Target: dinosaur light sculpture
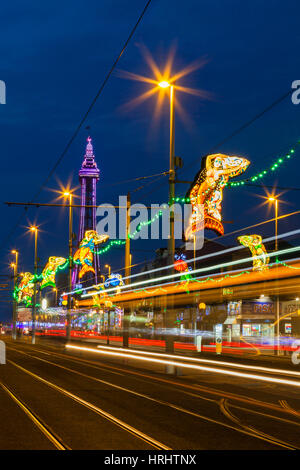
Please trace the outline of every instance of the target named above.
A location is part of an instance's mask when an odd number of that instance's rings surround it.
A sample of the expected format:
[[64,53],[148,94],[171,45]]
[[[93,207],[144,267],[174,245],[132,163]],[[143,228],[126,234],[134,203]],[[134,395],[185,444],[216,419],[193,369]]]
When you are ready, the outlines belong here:
[[[188,195],[192,206],[192,214],[187,228],[185,234],[186,239],[190,240],[193,235],[201,228],[208,228],[213,230],[220,235],[224,235],[224,228],[222,224],[222,212],[221,214],[223,195],[223,189],[230,178],[236,177],[247,169],[250,163],[247,159],[235,156],[230,156],[222,154],[213,154],[207,156],[202,159],[202,167],[200,171],[197,175],[191,187]],[[198,209],[202,204],[204,207],[204,220],[200,220],[202,212]]]
[[237,239],[242,245],[249,248],[251,252],[253,260],[253,270],[258,271],[263,271],[268,269],[269,259],[270,261],[268,254],[264,245],[262,242],[262,236],[255,234],[249,235],[239,236]]

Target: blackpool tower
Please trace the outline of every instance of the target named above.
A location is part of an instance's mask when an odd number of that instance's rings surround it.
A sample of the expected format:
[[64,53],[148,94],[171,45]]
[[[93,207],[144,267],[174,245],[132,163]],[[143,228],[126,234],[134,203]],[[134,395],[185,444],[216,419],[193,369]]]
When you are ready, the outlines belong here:
[[[78,244],[83,239],[86,231],[89,230],[96,230],[96,186],[99,179],[100,173],[96,163],[93,150],[92,139],[88,136],[87,141],[86,150],[80,171],[79,172],[79,179],[81,186],[81,204],[79,225]],[[73,272],[72,281],[73,288],[78,284],[82,284],[86,286],[91,282],[96,284],[99,272],[99,259],[97,255],[95,255],[93,261],[93,266],[95,270],[95,275],[92,273],[88,273],[81,279],[79,279],[79,268],[77,264]]]

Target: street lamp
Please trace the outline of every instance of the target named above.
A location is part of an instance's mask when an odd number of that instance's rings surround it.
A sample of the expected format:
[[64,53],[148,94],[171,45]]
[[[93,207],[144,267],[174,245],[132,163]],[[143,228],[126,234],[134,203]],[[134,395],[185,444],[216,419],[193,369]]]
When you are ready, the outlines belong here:
[[57,288],[53,288],[53,292],[55,292],[55,306],[57,306]]
[[[14,270],[14,282],[13,280],[14,292],[15,290],[18,273],[18,256],[19,254],[17,250],[12,250],[11,253],[15,255],[15,263],[11,263],[11,266]],[[12,337],[15,341],[16,337],[16,331],[17,311],[17,302],[15,298],[13,301],[13,326]]]
[[[278,250],[278,200],[276,197],[272,196],[268,197],[268,201],[275,204],[275,252],[279,251]],[[276,319],[277,317],[276,326],[277,347],[276,351],[277,355],[280,355],[280,349],[279,351],[280,343],[280,322],[279,301],[279,297],[277,294],[276,299]]]
[[[148,61],[156,79],[144,77],[134,74],[127,74],[128,78],[153,84],[154,88],[148,91],[135,100],[136,103],[141,102],[148,98],[161,89],[161,91],[169,92],[170,106],[170,126],[169,149],[169,216],[170,220],[169,227],[168,252],[168,263],[170,267],[170,274],[173,275],[174,271],[175,244],[174,231],[174,209],[173,205],[175,198],[175,108],[175,89],[186,93],[204,97],[209,97],[203,90],[195,90],[178,85],[178,80],[204,65],[205,61],[196,61],[188,67],[172,76],[170,76],[173,58],[173,53],[167,62],[164,72],[160,72],[158,67],[153,59],[149,57]],[[174,340],[172,336],[168,334],[166,344],[166,351],[170,353],[174,352]],[[171,316],[173,302],[171,301],[169,305],[168,313],[166,323],[168,328],[172,329],[173,323]],[[128,266],[129,260],[129,251],[128,249],[126,260],[125,266]],[[125,270],[126,284],[130,278]],[[160,98],[158,104],[162,104]]]
[[111,274],[111,266],[107,264],[106,263],[105,267],[108,268],[108,276],[112,275]]
[[268,201],[272,203],[274,202],[275,206],[275,251],[279,250],[278,249],[278,199],[272,196],[268,198]]
[[[173,267],[174,263],[175,251],[174,224],[174,210],[173,205],[175,198],[175,170],[174,172],[175,164],[175,113],[174,109],[175,95],[175,85],[164,80],[158,83],[159,87],[165,89],[170,88],[170,125],[169,148],[169,198],[170,210],[169,214],[170,220],[170,230],[168,242],[168,257],[169,261],[168,263],[171,267],[170,272],[173,273],[174,271]],[[166,351],[170,353],[174,352],[174,337],[168,334],[166,344]],[[170,328],[173,327],[170,313],[169,314],[170,318],[167,320],[167,324]],[[170,302],[170,310],[172,311],[173,304]],[[173,372],[172,368],[166,372]]]
[[67,309],[67,316],[66,337],[68,342],[71,336],[71,315],[72,299],[71,295],[72,287],[72,269],[73,265],[72,249],[73,239],[72,241],[73,226],[73,221],[72,198],[72,193],[68,191],[63,192],[63,196],[68,198],[69,204],[69,266],[68,281],[69,291]]
[[30,231],[34,233],[34,292],[33,296],[32,315],[32,344],[35,344],[35,339],[36,319],[36,286],[37,266],[37,244],[38,228],[35,226],[30,226]]
[[169,190],[170,212],[170,232],[169,236],[168,245],[169,265],[173,265],[174,261],[175,250],[174,227],[174,213],[173,204],[175,197],[175,173],[174,169],[175,165],[175,113],[174,109],[175,97],[175,87],[174,83],[170,83],[164,80],[160,82],[159,81],[158,86],[164,89],[170,88],[170,125],[169,158]]

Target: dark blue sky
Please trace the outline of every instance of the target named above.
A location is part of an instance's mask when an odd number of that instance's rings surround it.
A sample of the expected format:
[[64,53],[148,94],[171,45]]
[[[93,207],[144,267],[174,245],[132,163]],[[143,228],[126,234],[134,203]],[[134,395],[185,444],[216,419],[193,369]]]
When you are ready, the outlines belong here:
[[[7,85],[7,104],[0,106],[0,145],[2,172],[0,201],[27,201],[31,199],[68,141],[142,10],[146,0],[101,0],[36,2],[12,0],[1,7],[0,77]],[[181,1],[154,0],[119,63],[119,68],[144,75],[152,75],[140,51],[139,44],[145,45],[159,64],[163,65],[173,44],[177,44],[174,72],[205,55],[209,60],[205,67],[182,79],[182,85],[204,89],[214,94],[214,100],[205,101],[193,96],[180,94],[180,102],[193,122],[193,126],[184,124],[176,115],[176,154],[182,157],[187,168],[180,175],[182,179],[192,179],[200,167],[200,159],[214,145],[290,89],[292,81],[300,78],[299,60],[300,36],[299,23],[300,5],[298,0],[272,0],[265,2],[258,0]],[[168,108],[166,103],[159,123],[152,132],[155,97],[128,112],[121,111],[120,106],[148,89],[149,85],[121,79],[116,73],[109,81],[86,123],[91,129],[96,158],[101,172],[101,180],[98,185],[98,202],[116,203],[119,195],[135,188],[137,184],[114,186],[110,184],[123,180],[164,171],[168,169]],[[300,105],[296,106],[288,98],[221,148],[220,152],[241,155],[251,160],[247,176],[268,167],[274,159],[287,151],[300,137]],[[33,242],[25,232],[28,221],[43,224],[39,242],[39,255],[43,261],[53,254],[62,255],[67,252],[67,216],[62,210],[31,209],[9,241],[3,243],[23,209],[9,207],[1,206],[2,273],[7,273],[10,249],[15,246],[21,250],[21,270],[32,270]],[[224,218],[235,222],[224,229],[228,231],[263,220],[267,209],[255,210],[260,201],[255,193],[265,194],[262,190],[246,189],[228,189],[224,195]],[[65,183],[73,177],[73,184],[77,184],[77,173],[83,156],[87,131],[83,128],[47,188],[58,188],[58,180]],[[279,186],[299,186],[300,152],[275,176]],[[168,192],[166,179],[159,184],[137,193],[134,201],[147,203],[166,201]],[[132,249],[135,263],[153,257],[150,252],[134,251],[150,249],[146,242],[136,242]],[[282,197],[291,204],[282,206],[282,211],[288,212],[299,209],[296,192],[288,192]],[[111,256],[107,255],[103,262],[112,262],[115,269],[121,267],[123,253]],[[44,190],[38,199],[44,203],[53,198],[53,193]],[[188,187],[180,184],[177,191],[183,195]],[[265,182],[271,185],[275,180],[271,178]],[[190,165],[198,156],[199,162]]]

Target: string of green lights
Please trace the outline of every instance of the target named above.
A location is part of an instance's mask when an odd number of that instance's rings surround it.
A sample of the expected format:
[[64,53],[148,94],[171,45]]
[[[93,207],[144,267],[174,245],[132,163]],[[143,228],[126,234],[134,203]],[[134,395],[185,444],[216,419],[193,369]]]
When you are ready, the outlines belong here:
[[[300,145],[300,140],[298,140],[294,146],[283,156],[274,161],[272,165],[268,168],[248,178],[246,178],[237,182],[227,182],[225,186],[232,187],[242,186],[249,182],[254,182],[262,179],[267,175],[279,169],[282,164],[293,156],[296,150],[298,145]],[[155,216],[148,221],[144,221],[138,224],[134,232],[128,235],[129,239],[134,239],[137,234],[141,231],[143,227],[150,225],[162,215],[162,211],[159,211]],[[103,248],[99,250],[90,250],[97,255],[101,255],[108,252],[112,247],[124,245],[127,242],[124,240],[112,240]],[[188,197],[176,197],[171,199],[171,203],[173,202],[190,203],[190,198]],[[35,275],[31,281],[32,283],[40,282],[43,278],[43,274]],[[13,293],[13,297],[17,299],[18,292],[21,290],[18,286],[16,286]],[[68,260],[63,266],[59,267],[60,270],[65,269],[68,265]],[[287,267],[290,267],[294,269],[300,269],[293,267],[287,265]],[[80,264],[74,260],[75,264]],[[27,285],[23,286],[23,290],[24,289]]]
[[[147,221],[140,222],[137,226],[135,231],[128,235],[128,238],[133,239],[134,239],[136,235],[140,232],[142,228],[152,223],[156,220],[162,215],[162,211],[160,211],[153,217]],[[94,254],[99,255],[103,254],[110,250],[113,246],[118,246],[123,245],[127,242],[124,240],[113,240],[109,242],[107,246],[102,249],[98,250],[91,250]]]
[[[268,175],[272,174],[280,168],[284,162],[291,159],[294,155],[297,149],[300,144],[300,140],[298,140],[294,146],[283,156],[274,160],[271,166],[261,171],[254,175],[239,181],[235,182],[227,182],[224,186],[231,187],[235,187],[242,186],[249,182],[254,182],[258,180],[261,180]],[[190,203],[190,198],[188,197],[173,197],[172,202]]]
[[[180,282],[176,283],[175,287],[182,287],[186,288],[186,284],[188,284],[191,282],[196,282],[200,284],[208,282],[219,283],[227,279],[232,279],[240,277],[244,275],[249,275],[254,270],[244,270],[239,273],[235,274],[227,274],[220,278],[216,279],[209,276],[204,279],[199,279],[193,278],[190,274],[188,279],[183,276],[180,280]],[[142,292],[150,294],[154,294],[157,291],[161,291],[165,292],[167,291],[160,286],[151,289],[147,288],[141,288],[134,291],[136,293]],[[300,270],[300,267],[292,266],[282,261],[277,260],[273,263],[271,263],[267,266],[272,267],[279,264],[283,266],[291,269]],[[116,293],[112,293],[107,295],[110,297],[114,297]]]

